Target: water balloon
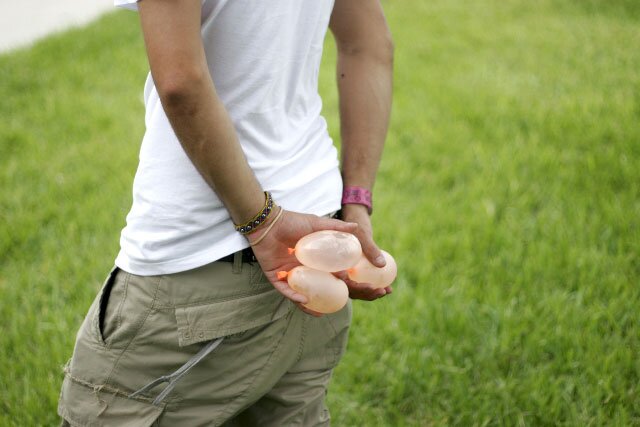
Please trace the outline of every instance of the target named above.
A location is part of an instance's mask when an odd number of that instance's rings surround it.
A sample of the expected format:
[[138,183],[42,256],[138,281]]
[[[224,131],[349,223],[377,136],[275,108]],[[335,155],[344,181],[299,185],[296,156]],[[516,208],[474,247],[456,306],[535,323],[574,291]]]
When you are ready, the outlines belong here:
[[324,230],[309,234],[301,238],[297,243],[294,249],[290,249],[290,253],[294,253],[299,262],[308,267],[327,272],[335,272],[345,270],[355,265],[362,254],[362,249],[359,241],[354,235],[349,233],[331,230]]
[[389,286],[395,278],[397,274],[397,265],[393,257],[387,252],[382,249],[382,253],[386,261],[386,265],[381,268],[375,266],[368,261],[363,254],[357,264],[347,270],[349,278],[354,281],[360,283],[369,283],[375,288],[383,288]]
[[298,266],[288,272],[279,272],[278,276],[282,281],[286,276],[288,284],[291,288],[307,297],[308,301],[304,306],[314,311],[327,314],[336,312],[343,308],[347,303],[349,294],[348,289],[345,283],[328,272],[318,270],[305,266]]

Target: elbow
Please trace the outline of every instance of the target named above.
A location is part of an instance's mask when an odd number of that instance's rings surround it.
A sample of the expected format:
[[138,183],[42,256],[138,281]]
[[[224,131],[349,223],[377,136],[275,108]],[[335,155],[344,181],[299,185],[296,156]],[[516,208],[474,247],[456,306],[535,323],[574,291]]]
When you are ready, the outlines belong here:
[[192,104],[195,96],[202,92],[202,88],[206,81],[206,77],[203,72],[181,69],[167,72],[156,78],[154,76],[154,82],[164,108],[168,110],[181,109]]
[[387,31],[374,38],[368,38],[365,42],[359,43],[355,42],[349,43],[345,43],[345,42],[338,44],[338,48],[339,54],[348,57],[358,57],[367,58],[381,64],[391,66],[393,66],[395,46],[390,32]]

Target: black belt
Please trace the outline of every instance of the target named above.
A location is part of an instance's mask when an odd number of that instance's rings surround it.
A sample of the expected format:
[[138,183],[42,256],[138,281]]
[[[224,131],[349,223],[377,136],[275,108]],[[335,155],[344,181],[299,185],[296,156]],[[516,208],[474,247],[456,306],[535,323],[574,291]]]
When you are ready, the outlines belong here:
[[[241,251],[242,258],[242,262],[245,263],[250,263],[257,262],[257,260],[251,248],[249,247],[250,248],[246,248]],[[229,262],[233,263],[234,262],[235,252],[217,260],[219,262]]]

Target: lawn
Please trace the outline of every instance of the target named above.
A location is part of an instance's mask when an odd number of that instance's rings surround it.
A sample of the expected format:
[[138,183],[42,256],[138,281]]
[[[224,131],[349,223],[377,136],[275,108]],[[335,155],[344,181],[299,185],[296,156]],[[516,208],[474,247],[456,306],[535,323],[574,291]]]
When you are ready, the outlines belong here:
[[[396,46],[394,111],[388,142],[375,190],[376,208],[374,215],[377,242],[396,257],[401,270],[392,296],[373,303],[356,303],[348,352],[335,373],[328,400],[335,426],[527,425],[640,425],[640,4],[635,0],[477,0],[437,0],[420,2],[384,2]],[[0,426],[54,425],[62,366],[71,354],[75,332],[118,251],[118,237],[131,201],[131,188],[143,126],[142,86],[148,69],[135,13],[115,12],[84,28],[56,35],[28,48],[0,56],[0,421]],[[335,53],[329,36],[320,79],[332,136],[338,141],[337,101],[333,73]]]

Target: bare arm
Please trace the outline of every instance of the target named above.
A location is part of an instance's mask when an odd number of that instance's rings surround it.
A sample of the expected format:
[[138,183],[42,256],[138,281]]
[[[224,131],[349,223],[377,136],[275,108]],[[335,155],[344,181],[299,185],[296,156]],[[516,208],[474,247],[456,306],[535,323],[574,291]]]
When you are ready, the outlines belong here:
[[[330,28],[335,38],[338,53],[337,76],[340,104],[342,151],[342,173],[345,186],[359,186],[372,190],[386,137],[391,109],[393,62],[393,42],[379,0],[336,0],[330,23]],[[379,259],[381,254],[372,237],[372,225],[366,209],[363,205],[350,204],[343,207],[343,219],[359,223],[358,235],[366,255],[373,264],[380,266],[384,265],[384,259]],[[391,288],[376,291],[351,283],[351,295],[356,298],[373,299],[391,292]]]
[[217,94],[208,70],[200,33],[201,2],[197,0],[141,0],[139,6],[141,23],[152,75],[164,109],[175,133],[187,154],[205,180],[214,190],[229,211],[235,223],[244,223],[260,210],[264,202],[262,190],[247,162],[239,144],[232,122]]
[[[141,24],[151,71],[163,107],[174,131],[186,153],[204,179],[223,202],[234,222],[243,224],[263,208],[264,201],[262,189],[246,160],[228,113],[217,94],[207,66],[200,30],[201,14],[201,0],[140,0],[139,7]],[[299,238],[311,232],[323,229],[331,229],[353,232],[358,226],[340,221],[292,212],[287,212],[262,242],[254,247],[254,252],[268,279],[285,296],[297,303],[306,302],[306,298],[289,287],[287,283],[277,278],[277,271],[288,270],[299,264],[293,255],[288,253],[287,248],[293,247]],[[267,222],[248,238],[250,243],[258,239],[273,219],[273,214]]]
[[355,185],[372,189],[387,133],[392,97],[393,45],[379,0],[336,0],[330,23],[330,27],[335,38],[338,52],[337,77],[340,101],[341,136],[343,148],[342,153],[342,171],[345,185]]

